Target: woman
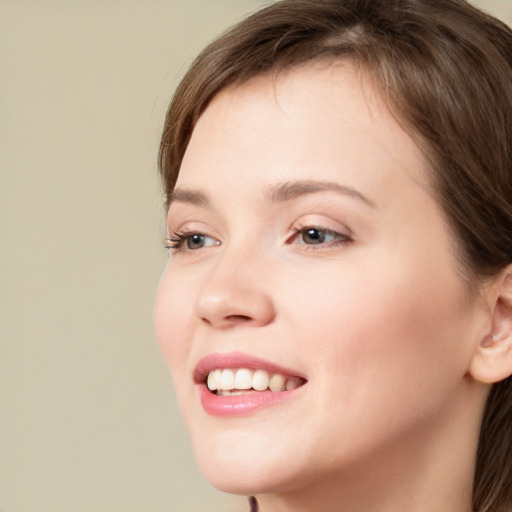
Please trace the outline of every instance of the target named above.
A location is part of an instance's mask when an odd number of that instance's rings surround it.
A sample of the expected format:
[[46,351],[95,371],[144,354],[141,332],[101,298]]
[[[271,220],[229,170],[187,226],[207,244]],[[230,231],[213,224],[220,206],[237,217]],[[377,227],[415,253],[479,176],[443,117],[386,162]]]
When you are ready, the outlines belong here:
[[172,372],[178,397],[201,471],[213,485],[226,492],[253,495],[251,509],[264,511],[428,512],[502,512],[512,508],[511,428],[512,312],[512,33],[505,25],[459,0],[283,0],[247,18],[203,51],[184,78],[170,106],[161,143],[160,164],[167,200],[170,257],[156,299],[155,323],[158,339]]

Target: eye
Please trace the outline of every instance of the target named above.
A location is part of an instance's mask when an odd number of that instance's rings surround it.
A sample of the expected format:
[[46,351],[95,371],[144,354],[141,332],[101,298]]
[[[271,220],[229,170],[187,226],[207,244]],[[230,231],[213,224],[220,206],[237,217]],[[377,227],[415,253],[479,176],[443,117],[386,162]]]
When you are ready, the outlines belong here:
[[312,226],[310,227],[293,228],[296,234],[293,238],[293,242],[300,245],[306,245],[310,246],[315,245],[339,245],[351,243],[352,239],[350,236],[331,230],[319,227]]
[[185,251],[190,250],[195,250],[212,246],[220,245],[220,242],[208,235],[197,232],[174,232],[167,240],[165,247],[169,249]]
[[332,235],[328,233],[317,228],[307,228],[309,229],[302,230],[300,238],[301,242],[298,243],[312,244],[310,245],[325,243],[327,239],[327,241],[331,241]]
[[186,237],[186,242],[187,248],[192,250],[194,249],[198,249],[204,247],[207,242],[207,238],[205,235],[201,234],[193,234]]

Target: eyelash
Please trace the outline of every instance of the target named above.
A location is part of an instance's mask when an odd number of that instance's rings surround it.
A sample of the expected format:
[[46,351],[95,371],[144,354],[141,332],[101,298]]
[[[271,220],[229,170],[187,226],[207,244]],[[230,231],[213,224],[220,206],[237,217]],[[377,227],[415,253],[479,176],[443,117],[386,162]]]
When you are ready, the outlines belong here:
[[[332,236],[334,240],[317,244],[308,244],[304,243],[296,245],[304,245],[306,250],[319,250],[319,248],[315,248],[315,246],[326,247],[340,246],[347,245],[353,242],[353,239],[348,235],[324,228],[320,226],[302,226],[293,228],[294,235],[290,238],[293,240],[299,235],[303,234],[311,230],[315,230],[320,232],[327,236]],[[199,235],[204,237],[213,238],[204,233],[196,231],[177,231],[172,233],[172,237],[166,237],[165,248],[169,250],[180,251],[194,251],[194,249],[184,248],[183,246],[189,238],[195,235]],[[220,241],[218,243],[214,245],[220,245]]]
[[212,238],[203,233],[196,231],[177,231],[173,232],[171,237],[166,237],[165,248],[171,250],[184,250],[183,245],[191,236],[198,235],[204,236],[210,238]]
[[174,232],[171,237],[166,237],[165,239],[165,243],[164,247],[167,249],[176,249],[180,247],[183,243],[185,239],[185,238],[184,234],[178,232]]

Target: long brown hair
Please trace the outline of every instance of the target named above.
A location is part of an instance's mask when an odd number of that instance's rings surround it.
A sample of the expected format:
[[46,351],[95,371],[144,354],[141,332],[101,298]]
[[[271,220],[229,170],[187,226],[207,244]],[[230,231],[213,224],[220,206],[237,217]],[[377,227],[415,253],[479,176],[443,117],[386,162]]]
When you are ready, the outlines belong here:
[[[473,7],[464,0],[282,0],[250,16],[216,40],[199,55],[178,87],[167,114],[159,155],[160,170],[168,201],[176,182],[182,159],[196,122],[215,94],[227,86],[266,72],[274,72],[320,58],[349,59],[370,75],[379,86],[393,113],[415,138],[431,167],[433,191],[443,209],[453,231],[458,250],[461,275],[473,287],[484,278],[493,276],[512,261],[512,32],[506,25]],[[473,512],[508,512],[512,508],[512,383],[510,378],[492,386],[481,428],[474,482]]]

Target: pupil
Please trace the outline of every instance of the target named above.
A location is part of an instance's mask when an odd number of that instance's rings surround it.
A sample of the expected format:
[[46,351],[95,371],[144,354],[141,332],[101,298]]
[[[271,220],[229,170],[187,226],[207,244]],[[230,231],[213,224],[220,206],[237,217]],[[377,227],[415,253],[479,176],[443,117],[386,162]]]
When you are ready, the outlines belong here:
[[194,234],[188,238],[187,243],[189,249],[199,248],[203,246],[204,242],[204,235],[196,234]]
[[309,229],[304,233],[303,238],[304,242],[314,244],[318,244],[324,242],[325,238],[325,234],[321,231],[317,229]]

